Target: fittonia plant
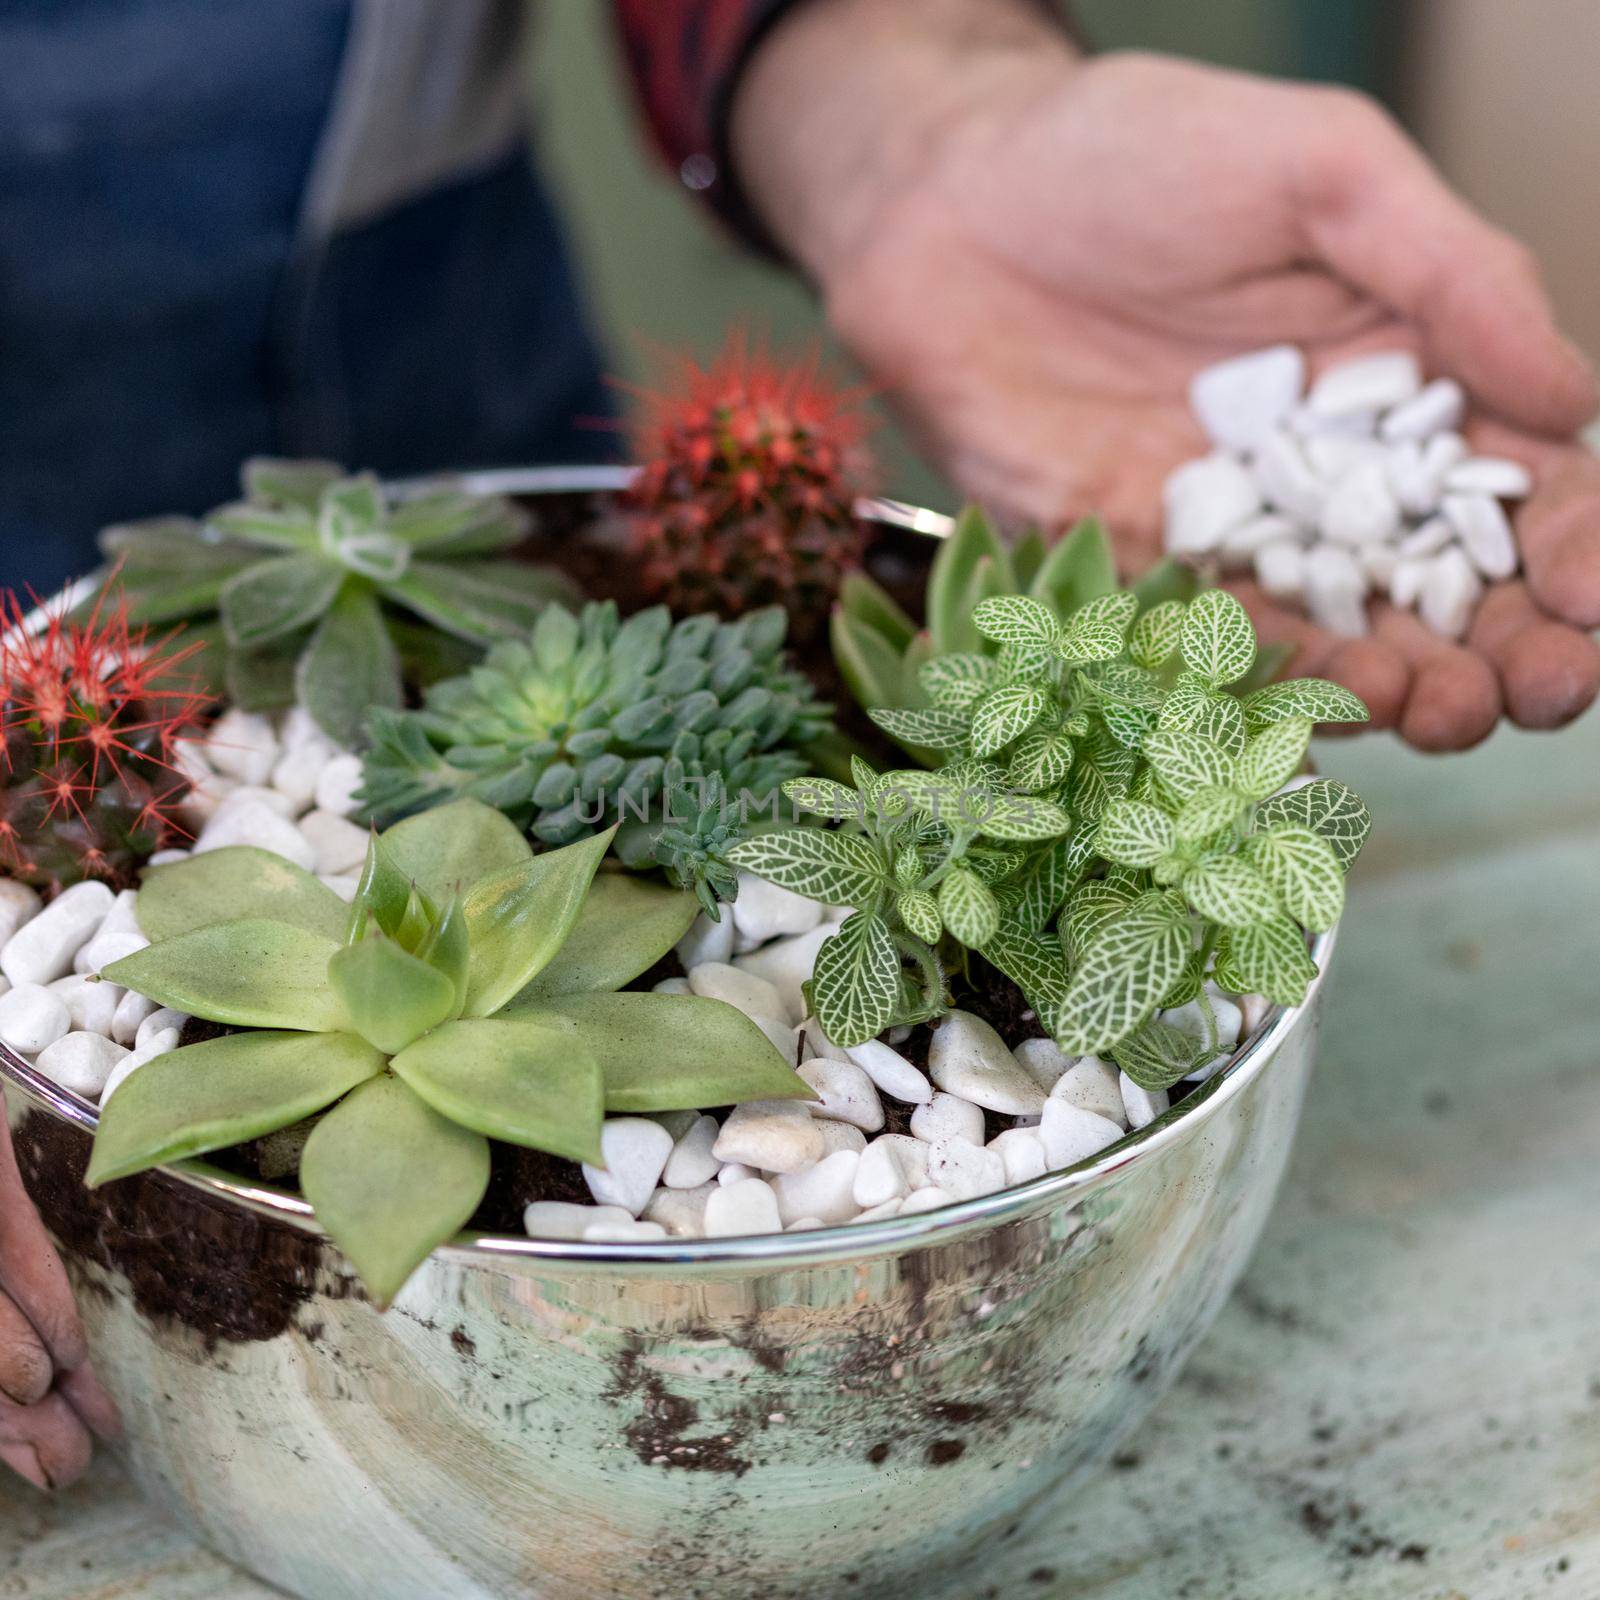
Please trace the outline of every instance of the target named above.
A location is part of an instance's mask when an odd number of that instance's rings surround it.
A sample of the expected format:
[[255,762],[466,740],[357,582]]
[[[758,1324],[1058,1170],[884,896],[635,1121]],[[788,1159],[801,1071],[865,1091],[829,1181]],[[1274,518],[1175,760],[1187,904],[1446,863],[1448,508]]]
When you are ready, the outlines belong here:
[[1302,766],[1314,722],[1365,721],[1366,709],[1342,687],[1317,679],[1293,680],[1238,694],[1257,657],[1254,631],[1240,603],[1220,590],[1140,609],[1134,593],[1115,590],[1063,614],[1033,596],[992,596],[975,606],[972,625],[994,650],[933,654],[916,672],[927,707],[873,710],[874,720],[903,745],[933,752],[940,769],[877,773],[858,765],[855,790],[812,777],[785,786],[799,808],[843,821],[839,828],[795,827],[740,841],[727,851],[732,863],[812,898],[858,908],[819,952],[811,993],[823,1029],[842,1046],[943,1009],[948,968],[977,954],[1014,980],[1066,1052],[1114,1056],[1138,1083],[1164,1088],[1216,1050],[1154,1019],[1157,1010],[1202,997],[1204,977],[1287,1004],[1299,1001],[1315,971],[1304,935],[1331,927],[1342,909],[1345,874],[1371,826],[1366,808],[1346,786],[1322,779],[1283,793]]
[[479,1208],[489,1179],[491,1138],[598,1164],[603,1111],[652,1112],[811,1094],[760,1029],[728,1004],[700,997],[618,991],[674,945],[696,913],[694,897],[621,874],[595,875],[611,837],[604,833],[535,858],[519,830],[492,808],[466,799],[405,821],[374,841],[352,906],[282,858],[246,847],[222,849],[150,871],[139,896],[138,918],[155,943],[105,969],[104,977],[190,1014],[245,1030],[156,1057],[130,1076],[103,1107],[88,1177],[94,1185],[251,1140],[320,1115],[302,1156],[299,1181],[321,1224],[348,1256],[375,1300],[386,1305],[429,1251],[455,1234]]
[[263,460],[248,462],[243,471],[244,500],[215,510],[199,522],[169,517],[109,529],[100,537],[137,623],[220,616],[229,698],[252,710],[302,703],[330,736],[349,747],[360,744],[368,708],[403,704],[403,676],[426,681],[466,664],[483,645],[525,631],[549,598],[571,596],[571,585],[551,570],[493,558],[525,537],[525,521],[508,501],[445,491],[397,502],[371,474],[348,476],[334,463]]

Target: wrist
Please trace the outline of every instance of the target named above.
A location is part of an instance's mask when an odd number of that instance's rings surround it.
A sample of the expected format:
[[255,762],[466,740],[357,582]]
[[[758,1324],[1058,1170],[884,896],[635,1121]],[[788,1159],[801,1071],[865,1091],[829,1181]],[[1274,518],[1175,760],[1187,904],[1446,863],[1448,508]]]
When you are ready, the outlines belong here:
[[738,184],[776,243],[820,285],[850,260],[898,194],[913,186],[957,137],[981,136],[986,128],[1014,116],[1020,105],[1059,87],[1081,58],[1070,37],[1040,0],[801,0],[762,42],[741,76],[730,112],[730,146]]

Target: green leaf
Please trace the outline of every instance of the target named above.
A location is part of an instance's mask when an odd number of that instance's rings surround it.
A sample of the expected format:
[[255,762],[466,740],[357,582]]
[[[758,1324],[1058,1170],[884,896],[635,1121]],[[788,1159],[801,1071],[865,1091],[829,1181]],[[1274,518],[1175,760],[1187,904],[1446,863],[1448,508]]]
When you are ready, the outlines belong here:
[[1004,560],[1004,548],[992,525],[977,506],[967,506],[958,516],[954,529],[937,551],[930,571],[926,594],[926,621],[935,655],[980,648],[981,638],[972,622],[973,603],[969,598],[980,569],[986,561],[991,567]]
[[600,1063],[570,1017],[542,1010],[517,1016],[454,1020],[437,1027],[394,1056],[390,1067],[418,1097],[451,1121],[496,1140],[542,1150],[574,1160],[599,1164],[603,1099]]
[[1070,868],[1070,839],[1060,839],[1036,854],[1014,884],[1017,897],[1008,914],[1008,924],[1025,933],[1042,933],[1056,917],[1073,882],[1073,874]]
[[1072,818],[1061,806],[1039,795],[1002,795],[986,808],[974,808],[973,819],[985,837],[1008,842],[1033,843],[1057,839],[1071,831]]
[[1152,606],[1138,617],[1129,635],[1128,646],[1130,657],[1135,664],[1150,669],[1161,667],[1179,651],[1186,605],[1175,598]]
[[1049,1028],[1066,996],[1068,981],[1066,961],[1058,938],[1051,934],[1023,932],[1007,926],[1000,928],[980,950],[982,956],[1017,985],[1044,1026]]
[[1241,603],[1225,590],[1209,590],[1196,597],[1187,607],[1180,633],[1180,647],[1185,664],[1215,689],[1236,681],[1248,671],[1256,655],[1255,631]]
[[343,1002],[353,1030],[386,1055],[400,1051],[453,1014],[458,995],[451,979],[380,932],[336,951],[328,963],[328,979]]
[[592,837],[537,857],[472,887],[463,897],[470,951],[465,1014],[472,1017],[490,1017],[534,979],[556,955],[576,923],[595,874],[616,831],[614,827]]
[[794,828],[770,831],[738,842],[726,851],[727,861],[764,879],[823,904],[873,906],[894,884],[877,851],[859,835],[813,828]]
[[549,602],[572,599],[571,587],[562,577],[547,570],[518,563],[477,561],[463,566],[435,560],[415,559],[404,574],[383,584],[384,595],[450,635],[481,644],[525,633]]
[[1199,590],[1199,579],[1193,568],[1176,558],[1166,557],[1154,564],[1131,587],[1141,611],[1173,600],[1187,604]]
[[1245,697],[1243,707],[1248,730],[1254,733],[1270,724],[1289,718],[1307,718],[1316,723],[1363,723],[1369,720],[1369,710],[1358,697],[1338,684],[1320,678],[1302,678],[1269,685]]
[[214,923],[237,920],[242,908],[257,917],[298,927],[332,940],[343,940],[349,913],[343,901],[310,873],[274,853],[248,846],[233,846],[204,852],[188,859],[146,869],[137,902],[138,923],[148,938],[157,943]]
[[1343,868],[1332,843],[1308,826],[1284,822],[1251,836],[1244,848],[1249,860],[1276,892],[1290,916],[1310,931],[1324,931],[1334,925],[1343,910],[1345,894]]
[[102,1108],[87,1179],[91,1188],[156,1166],[227,1148],[284,1128],[311,1116],[384,1068],[382,1055],[354,1035],[253,1032],[222,1037],[172,1051],[147,1061]]
[[1117,586],[1116,568],[1110,540],[1098,518],[1089,517],[1082,520],[1054,544],[1027,586],[1029,595],[1050,605],[1058,614],[1065,615],[1087,603],[1113,591]]
[[441,915],[436,918],[414,953],[449,982],[454,996],[449,1014],[452,1018],[460,1015],[466,1004],[470,961],[470,941],[463,899],[458,895],[452,898]]
[[984,637],[998,643],[1039,644],[1049,645],[1056,639],[1059,629],[1055,614],[1041,601],[1020,595],[1003,595],[982,601],[973,611],[972,623]]
[[1143,896],[1099,930],[1083,952],[1056,1017],[1057,1042],[1065,1052],[1077,1055],[1104,1055],[1151,1016],[1183,969],[1190,950],[1190,933],[1186,917],[1168,895],[1154,892]]
[[922,664],[917,673],[918,684],[939,708],[967,713],[996,681],[997,665],[994,657],[974,652],[966,652],[934,657]]
[[904,704],[907,698],[901,656],[885,638],[865,621],[836,607],[830,620],[830,641],[835,662],[845,683],[858,704],[863,706]]
[[1066,779],[1074,759],[1075,749],[1070,737],[1064,734],[1037,730],[1024,736],[1013,748],[1006,771],[1006,780],[1013,788],[1032,793],[1058,786]]
[[1199,706],[1193,724],[1194,731],[1216,744],[1228,754],[1236,758],[1242,755],[1247,745],[1242,708],[1238,700],[1229,694],[1219,692],[1205,695]]
[[349,1259],[378,1308],[385,1309],[434,1248],[454,1238],[478,1208],[489,1183],[490,1159],[488,1140],[440,1116],[400,1080],[386,1073],[355,1090],[313,1130],[302,1157],[299,1183],[321,1226]]
[[465,891],[482,880],[504,873],[531,860],[531,849],[525,837],[503,813],[477,800],[465,798],[421,812],[396,824],[381,836],[398,869],[439,904],[459,889]]
[[369,916],[383,932],[393,937],[398,935],[412,898],[414,884],[411,876],[401,868],[393,852],[379,835],[372,833],[369,838],[365,861],[347,917],[347,937],[352,940],[361,937],[366,929]]
[[105,967],[102,977],[185,1013],[236,1026],[327,1032],[345,1030],[350,1024],[343,1005],[328,981],[328,963],[339,947],[332,939],[289,924],[261,919],[248,919],[202,927],[149,946]]
[[1185,801],[1178,813],[1175,826],[1177,843],[1183,847],[1195,847],[1226,829],[1233,827],[1246,810],[1248,802],[1232,789],[1221,787],[1199,789]]
[[1313,724],[1305,718],[1290,718],[1269,724],[1251,739],[1238,763],[1233,785],[1239,792],[1253,799],[1265,799],[1300,771],[1309,745]]
[[1241,986],[1240,992],[1258,993],[1279,1004],[1298,1004],[1304,997],[1307,986],[1317,972],[1299,928],[1286,915],[1272,920],[1229,931],[1226,957],[1231,978]]
[[1137,896],[1137,892],[1121,884],[1103,880],[1090,880],[1079,887],[1073,895],[1061,922],[1061,933],[1064,951],[1078,959],[1103,929],[1118,919]]
[[858,570],[846,574],[840,586],[838,600],[840,608],[848,615],[872,628],[894,649],[902,651],[909,645],[917,630],[916,625],[886,590],[865,573]]
[[842,1048],[857,1045],[877,1036],[893,1019],[900,992],[900,960],[887,923],[880,915],[857,911],[842,924],[837,933],[821,944],[814,967],[812,982],[818,1020],[827,1036]]
[[1224,855],[1206,858],[1187,871],[1181,881],[1182,891],[1196,912],[1223,927],[1235,928],[1270,919],[1281,914],[1281,907],[1266,877],[1253,866],[1237,856]]
[[1114,660],[1124,649],[1127,630],[1133,621],[1137,607],[1133,594],[1124,591],[1117,591],[1086,603],[1069,617],[1056,645],[1057,655],[1071,664]]
[[833,779],[815,776],[788,779],[780,786],[783,794],[800,812],[822,816],[837,821],[864,821],[865,809],[863,799],[857,790]]
[[242,542],[256,547],[290,551],[308,551],[318,549],[316,519],[299,509],[277,509],[239,502],[212,510],[205,519],[207,531],[233,541]]
[[317,627],[295,671],[297,697],[325,733],[342,745],[358,749],[365,743],[365,719],[373,708],[397,709],[404,703],[398,655],[386,628],[378,602],[369,589],[348,579]]
[[973,754],[982,757],[992,755],[1028,732],[1049,707],[1052,699],[1043,688],[1025,684],[1011,684],[992,691],[976,705],[972,715],[970,732]]
[[1211,1059],[1204,1042],[1157,1018],[1146,1023],[1116,1046],[1113,1055],[1119,1068],[1138,1086],[1151,1092],[1168,1089]]
[[1257,825],[1269,827],[1282,822],[1305,824],[1326,839],[1332,847],[1342,867],[1348,870],[1358,856],[1371,828],[1371,813],[1355,792],[1336,780],[1321,779],[1305,784],[1287,793],[1271,796],[1257,808]]
[[599,1063],[603,1079],[606,1111],[616,1113],[686,1110],[758,1099],[807,1098],[813,1093],[758,1026],[729,1004],[699,996],[625,992],[612,994],[569,995],[549,1003],[549,1010],[576,1024],[578,1037]]
[[943,926],[938,904],[933,896],[924,892],[908,892],[897,895],[894,902],[895,910],[901,921],[910,932],[929,945],[936,944],[943,933]]
[[1233,780],[1235,765],[1233,758],[1202,735],[1186,730],[1157,728],[1149,733],[1143,744],[1143,753],[1158,777],[1163,792],[1180,805],[1201,789],[1229,786]]
[[292,459],[258,456],[246,460],[241,469],[242,484],[247,500],[255,505],[315,511],[325,490],[344,476],[344,470],[337,462],[315,459]]
[[1131,800],[1118,800],[1109,805],[1101,819],[1096,838],[1097,850],[1108,860],[1132,867],[1151,866],[1171,852],[1175,836],[1172,820],[1154,805]]
[[954,938],[970,948],[979,948],[993,938],[999,926],[1000,910],[992,892],[976,874],[957,865],[948,872],[939,887],[938,908],[945,927]]
[[969,718],[957,712],[938,708],[867,707],[867,714],[874,723],[898,742],[933,751],[950,751],[964,748],[969,738]]
[[236,648],[250,649],[311,625],[329,609],[344,580],[345,572],[336,564],[317,552],[259,561],[227,580],[220,592],[219,606],[228,642]]

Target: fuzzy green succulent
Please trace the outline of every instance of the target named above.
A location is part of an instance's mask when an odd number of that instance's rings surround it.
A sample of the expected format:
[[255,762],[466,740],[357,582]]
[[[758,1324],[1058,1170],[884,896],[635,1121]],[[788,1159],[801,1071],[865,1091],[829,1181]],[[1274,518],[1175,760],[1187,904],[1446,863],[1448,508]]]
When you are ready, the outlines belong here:
[[544,844],[563,844],[604,823],[619,823],[615,853],[629,867],[663,866],[681,886],[693,887],[710,913],[733,886],[716,854],[726,835],[725,806],[759,807],[809,764],[796,749],[826,730],[830,710],[784,658],[785,614],[772,607],[727,623],[707,614],[674,621],[662,606],[620,619],[614,603],[589,603],[577,614],[551,604],[525,639],[501,643],[469,674],[434,685],[418,712],[375,712],[358,800],[367,816],[382,822],[466,794],[497,807]]
[[495,558],[525,537],[525,521],[508,501],[444,490],[399,502],[370,474],[348,476],[335,463],[258,459],[243,467],[244,498],[199,520],[164,518],[107,529],[100,539],[137,623],[218,616],[227,695],[235,704],[259,710],[300,702],[332,738],[350,747],[359,744],[369,707],[402,705],[404,681],[423,682],[464,666],[495,639],[524,632],[548,600],[573,595],[571,583],[551,570]]
[[318,1116],[300,1161],[300,1185],[323,1227],[345,1253],[377,1302],[387,1304],[434,1247],[454,1236],[480,1206],[489,1180],[491,1138],[599,1165],[603,1111],[654,1112],[811,1093],[760,1029],[728,1004],[695,996],[618,992],[670,949],[695,915],[694,897],[622,873],[596,874],[611,838],[606,832],[536,857],[522,834],[499,813],[469,798],[422,814],[373,839],[352,906],[281,857],[247,847],[224,848],[148,872],[137,913],[154,944],[106,968],[105,977],[179,1010],[246,1030],[182,1048],[143,1064],[103,1106],[88,1175],[91,1186],[252,1140]]
[[939,769],[878,772],[858,763],[854,789],[813,777],[784,786],[794,805],[842,825],[783,829],[740,841],[726,851],[730,863],[817,900],[858,908],[818,953],[811,999],[825,1032],[845,1046],[943,1009],[946,971],[976,954],[1013,979],[1065,1052],[1114,1056],[1137,1082],[1163,1088],[1215,1052],[1215,1039],[1199,1041],[1156,1019],[1157,1010],[1204,998],[1204,980],[1294,1004],[1315,972],[1305,933],[1330,928],[1342,910],[1345,875],[1371,824],[1354,793],[1329,779],[1286,790],[1301,768],[1315,722],[1366,720],[1362,703],[1338,685],[1310,678],[1239,693],[1257,658],[1255,632],[1238,600],[1218,590],[1144,609],[1132,592],[1112,590],[1064,614],[1032,596],[993,596],[975,605],[972,626],[992,650],[931,655],[916,674],[927,706],[873,709],[872,718],[902,745],[932,752]]

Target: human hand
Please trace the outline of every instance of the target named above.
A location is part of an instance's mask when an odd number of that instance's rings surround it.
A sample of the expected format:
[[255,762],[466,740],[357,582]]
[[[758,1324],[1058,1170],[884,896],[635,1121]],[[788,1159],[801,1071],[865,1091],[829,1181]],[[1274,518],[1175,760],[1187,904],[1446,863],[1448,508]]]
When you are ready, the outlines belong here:
[[43,1490],[61,1488],[79,1478],[89,1465],[93,1435],[112,1439],[119,1428],[115,1407],[88,1366],[88,1352],[65,1272],[21,1181],[0,1093],[0,1462]]
[[[1485,412],[1477,443],[1534,467],[1538,485],[1517,518],[1525,574],[1490,590],[1464,643],[1437,638],[1412,616],[1378,604],[1368,639],[1336,639],[1239,582],[1263,638],[1297,646],[1292,671],[1335,677],[1367,700],[1374,718],[1425,750],[1463,748],[1487,735],[1503,712],[1524,726],[1554,727],[1580,713],[1600,688],[1600,650],[1586,632],[1600,624],[1600,466],[1571,440],[1597,406],[1593,380],[1584,361],[1559,335],[1528,253],[1465,208],[1382,111],[1352,92],[1280,83],[1154,57],[1110,56],[1087,62],[1015,10],[1007,34],[947,59],[944,91],[919,98],[906,75],[894,81],[886,113],[927,102],[928,120],[914,149],[880,136],[854,150],[853,169],[886,168],[865,206],[843,167],[831,172],[832,206],[809,195],[805,167],[769,154],[774,102],[793,119],[807,93],[807,40],[797,25],[756,58],[737,110],[736,141],[753,193],[766,181],[781,197],[782,236],[819,282],[836,328],[964,491],[1007,517],[1055,526],[1096,509],[1111,523],[1125,568],[1138,571],[1159,553],[1160,486],[1173,467],[1207,448],[1186,404],[1192,373],[1224,356],[1283,341],[1304,347],[1315,371],[1367,349],[1414,348],[1428,371],[1456,376]],[[895,0],[835,0],[809,7],[811,97],[829,39],[854,14],[881,54],[896,50]],[[795,135],[811,151],[844,137],[818,121]],[[855,103],[872,103],[872,79],[853,84]],[[926,30],[901,55],[927,58]],[[963,0],[939,0],[938,13],[954,17]]]

